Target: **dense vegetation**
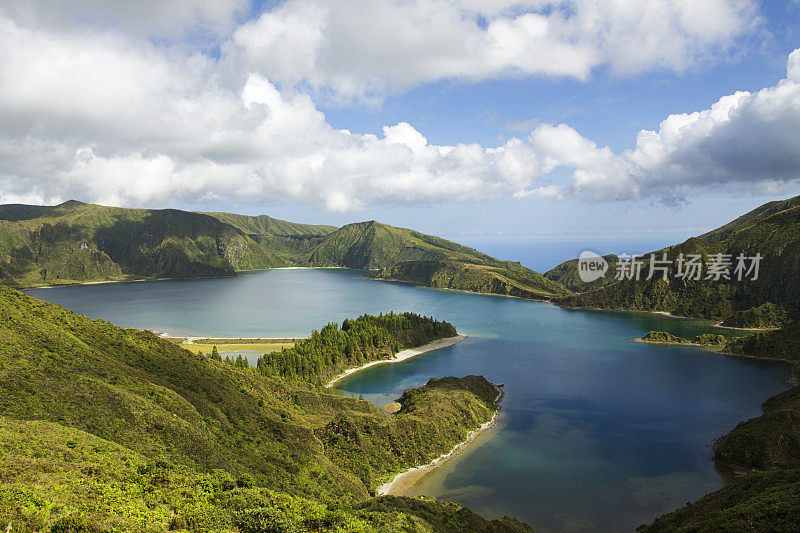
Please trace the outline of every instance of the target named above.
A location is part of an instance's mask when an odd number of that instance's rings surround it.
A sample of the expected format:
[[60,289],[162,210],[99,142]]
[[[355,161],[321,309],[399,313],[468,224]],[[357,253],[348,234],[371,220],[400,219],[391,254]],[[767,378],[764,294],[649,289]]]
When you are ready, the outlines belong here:
[[401,279],[436,287],[538,298],[569,295],[569,290],[516,263],[500,261],[467,247],[436,237],[371,221],[346,225],[342,227],[296,224],[262,215],[254,217],[227,213],[192,213],[176,210],[149,210],[113,208],[71,201],[54,207],[16,205],[0,205],[0,282],[12,286],[23,286],[141,278],[218,276],[231,275],[240,270],[293,266],[340,267],[363,269],[382,269],[375,277]]
[[477,376],[432,381],[407,396],[401,412],[393,416],[364,401],[323,392],[305,384],[287,382],[192,353],[149,332],[118,328],[101,320],[91,320],[0,285],[0,519],[1,525],[12,524],[12,531],[71,531],[188,529],[194,531],[436,531],[525,531],[526,527],[512,520],[488,521],[449,503],[391,498],[369,499],[374,488],[408,466],[425,463],[451,448],[496,411],[494,386]]
[[266,354],[258,359],[257,368],[263,375],[277,376],[291,380],[301,380],[320,384],[348,368],[356,367],[375,360],[390,358],[403,349],[420,346],[435,340],[455,336],[457,330],[449,323],[411,313],[391,314],[376,316],[364,315],[354,320],[345,319],[340,327],[334,323],[328,324],[319,331],[314,331],[309,339],[299,342],[293,347]]
[[307,258],[326,236],[338,230],[333,226],[299,224],[272,218],[266,215],[252,216],[216,212],[207,214],[242,231],[261,246],[285,261],[287,265],[297,266],[310,264]]
[[474,292],[506,295],[529,299],[549,299],[555,296],[563,296],[571,293],[560,285],[545,278],[540,274],[515,263],[507,262],[477,263],[435,260],[437,261],[402,261],[368,274],[371,278],[405,281],[436,288],[460,290]]
[[350,268],[368,269],[384,267],[400,261],[450,260],[477,263],[491,262],[496,260],[473,249],[433,236],[427,235],[408,229],[393,227],[373,221],[349,224],[328,235],[308,258],[310,264],[322,266],[344,266]]
[[210,216],[176,210],[149,210],[113,208],[71,201],[57,206],[44,208],[12,205],[0,206],[0,282],[14,286],[21,286],[135,278],[192,277],[231,275],[237,270],[287,265],[284,260],[259,245],[241,231]]
[[700,334],[691,340],[676,336],[667,332],[659,331],[651,331],[642,338],[641,341],[650,343],[663,344],[684,344],[707,345],[725,345],[726,339],[723,335],[715,334]]
[[768,302],[756,307],[738,311],[722,322],[723,326],[739,328],[757,329],[760,328],[779,328],[789,323],[794,317],[783,307],[777,306],[770,302]]
[[725,348],[725,352],[737,355],[744,355],[766,359],[775,359],[789,361],[800,361],[800,323],[796,322],[781,329],[754,333],[749,335],[730,339]]
[[246,474],[235,477],[223,470],[202,472],[163,460],[152,460],[127,448],[76,429],[41,421],[18,421],[0,417],[0,469],[5,475],[0,481],[0,519],[4,529],[9,523],[14,531],[42,531],[84,533],[104,531],[153,531],[172,530],[241,532],[245,533],[335,531],[348,532],[393,531],[476,532],[530,532],[526,526],[510,518],[488,521],[456,504],[425,499],[383,497],[345,503],[320,501],[260,487]]
[[[784,326],[793,319],[800,304],[800,279],[797,275],[800,270],[800,196],[785,201],[769,203],[716,230],[654,253],[665,253],[674,261],[679,255],[700,254],[703,267],[703,280],[686,280],[676,277],[676,264],[670,267],[668,281],[657,275],[650,280],[644,279],[650,271],[649,253],[643,261],[641,280],[604,281],[602,286],[591,286],[581,289],[579,284],[570,284],[571,289],[585,291],[578,294],[558,299],[559,304],[571,307],[667,311],[677,315],[705,318],[724,321],[725,325],[756,328],[770,328]],[[740,254],[750,257],[761,254],[758,280],[746,275],[740,282],[734,274],[730,279],[710,280],[705,278],[711,255],[728,254],[734,259]],[[561,265],[545,275],[549,278],[567,283],[577,277],[577,261]],[[610,270],[605,277],[614,276],[615,270]]]
[[573,259],[565,261],[548,271],[543,275],[548,279],[562,285],[571,291],[576,292],[584,292],[601,287],[613,282],[617,264],[619,260],[618,255],[610,254],[602,257],[606,260],[608,267],[604,276],[588,283],[580,279],[578,268],[578,259]]

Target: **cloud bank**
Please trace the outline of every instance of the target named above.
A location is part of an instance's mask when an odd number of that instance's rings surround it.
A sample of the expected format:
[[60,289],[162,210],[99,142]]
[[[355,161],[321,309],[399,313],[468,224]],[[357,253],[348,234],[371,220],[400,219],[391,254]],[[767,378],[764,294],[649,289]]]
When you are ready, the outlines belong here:
[[290,0],[237,29],[228,47],[229,54],[238,56],[246,68],[278,81],[292,83],[304,81],[316,89],[329,91],[341,99],[376,97],[430,81],[453,78],[475,81],[503,75],[540,75],[587,80],[595,68],[606,67],[621,75],[658,70],[682,71],[728,49],[735,40],[759,24],[754,5],[748,1],[706,0],[659,0],[643,2],[623,2],[596,0],[521,1],[517,0],[434,0],[423,2],[344,0],[334,3],[323,0]]
[[[640,131],[634,149],[619,154],[584,137],[568,125],[539,124],[526,135],[492,148],[476,144],[434,145],[406,121],[384,127],[381,136],[334,129],[312,100],[320,89],[348,98],[380,93],[392,85],[409,86],[444,77],[486,78],[514,71],[584,78],[600,64],[622,73],[658,68],[685,69],[756,22],[748,2],[648,2],[648,17],[665,21],[655,35],[630,34],[643,48],[665,46],[671,51],[650,60],[618,42],[638,14],[615,3],[571,2],[371,2],[358,13],[354,3],[343,2],[341,12],[333,13],[321,3],[290,1],[239,27],[233,22],[243,8],[234,6],[216,29],[222,34],[219,58],[178,40],[165,43],[153,36],[181,37],[209,24],[219,6],[210,0],[172,13],[172,25],[127,22],[132,27],[71,21],[56,14],[45,20],[10,8],[0,12],[0,202],[51,203],[70,198],[116,205],[197,205],[210,200],[256,203],[300,202],[337,212],[387,205],[484,200],[508,196],[575,197],[591,201],[676,196],[696,188],[728,183],[767,188],[798,181],[800,166],[800,49],[789,56],[786,77],[773,87],[723,97],[708,110],[667,116],[657,131]],[[376,23],[362,34],[347,24],[374,16],[393,21],[394,33]],[[378,50],[354,39],[377,39],[382,33],[387,39]],[[436,52],[410,62],[415,46]],[[694,12],[714,6],[719,17]],[[444,25],[434,38],[427,24]],[[431,44],[430,38],[441,39],[445,53]],[[120,16],[108,2],[108,18]]]

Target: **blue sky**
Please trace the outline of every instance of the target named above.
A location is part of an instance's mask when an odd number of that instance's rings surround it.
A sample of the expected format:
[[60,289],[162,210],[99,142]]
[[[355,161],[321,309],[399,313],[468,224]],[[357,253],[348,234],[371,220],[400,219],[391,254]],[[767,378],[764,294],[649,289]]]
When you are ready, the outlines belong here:
[[492,239],[648,239],[666,244],[715,227],[764,202],[800,194],[800,51],[800,2],[654,0],[644,3],[501,0],[357,1],[288,0],[280,2],[148,0],[137,7],[123,1],[77,0],[68,3],[10,0],[0,7],[0,44],[7,52],[0,60],[0,202],[55,203],[70,198],[113,205],[263,213],[301,222],[341,224],[371,218],[465,241]]

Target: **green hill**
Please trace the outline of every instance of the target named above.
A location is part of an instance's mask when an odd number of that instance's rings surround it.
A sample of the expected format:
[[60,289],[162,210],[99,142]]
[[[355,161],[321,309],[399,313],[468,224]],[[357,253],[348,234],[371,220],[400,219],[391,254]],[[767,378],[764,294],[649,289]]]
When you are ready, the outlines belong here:
[[486,263],[450,261],[402,261],[368,274],[370,278],[406,281],[436,288],[459,290],[473,292],[506,295],[529,299],[549,299],[556,296],[564,296],[571,293],[559,283],[548,280],[540,274],[515,263],[494,260]]
[[367,278],[404,281],[437,288],[444,288],[474,292],[517,296],[524,298],[546,298],[571,294],[562,285],[545,279],[542,275],[513,262],[497,260],[474,249],[433,236],[423,234],[412,230],[394,227],[372,221],[347,225],[328,235],[307,258],[308,264],[319,266],[343,266],[351,268],[374,269]]
[[616,270],[616,265],[619,259],[616,255],[610,254],[602,257],[607,261],[608,269],[605,276],[591,282],[587,283],[580,279],[578,271],[578,259],[573,259],[563,262],[552,269],[543,274],[545,278],[562,285],[571,291],[576,292],[583,292],[604,286],[614,281],[613,277]]
[[475,250],[446,240],[407,229],[390,226],[373,221],[345,225],[327,236],[307,258],[309,264],[317,266],[342,266],[350,268],[365,269],[383,268],[400,261],[450,260],[478,263],[497,261],[492,258]]
[[271,252],[279,256],[293,266],[307,265],[306,257],[322,242],[324,237],[338,229],[334,226],[298,224],[277,219],[265,215],[249,216],[226,213],[206,213],[209,215],[244,232],[252,239]]
[[193,277],[233,275],[236,270],[287,265],[286,261],[262,247],[240,230],[209,216],[177,210],[150,210],[114,208],[71,201],[51,207],[10,205],[0,206],[0,278],[6,284],[20,286],[138,278]]
[[[800,279],[796,276],[800,268],[800,196],[786,201],[766,204],[716,230],[660,251],[674,261],[681,255],[700,254],[703,267],[703,280],[687,280],[676,278],[676,264],[670,267],[668,279],[664,281],[658,273],[649,281],[644,278],[649,274],[650,262],[646,257],[643,262],[641,280],[609,281],[599,287],[590,287],[579,294],[559,299],[558,304],[570,307],[666,311],[676,315],[711,319],[723,321],[723,325],[753,327],[779,327],[788,323],[796,316],[800,300]],[[709,280],[705,278],[711,255],[728,254],[732,257],[731,279]],[[753,281],[749,275],[739,282],[734,274],[735,258],[740,254],[751,257],[761,254],[758,279]],[[576,290],[581,290],[579,285],[571,284],[566,280],[576,279],[576,263],[572,263],[570,272],[564,272],[564,266],[558,272],[550,271],[545,275],[550,279],[560,279]]]
[[800,468],[800,387],[796,387],[770,398],[763,404],[761,416],[740,423],[728,434],[718,440],[714,446],[715,458],[720,461],[735,464],[746,467],[762,469]]
[[726,344],[726,339],[723,335],[715,334],[703,334],[695,336],[692,340],[673,335],[667,332],[659,331],[651,331],[640,339],[635,339],[639,342],[655,344],[686,344],[702,346],[721,346]]
[[[187,528],[193,531],[315,531],[319,530],[394,531],[393,524],[406,524],[409,531],[526,531],[526,527],[512,520],[487,521],[452,504],[392,498],[370,499],[373,488],[409,466],[426,463],[464,439],[467,432],[494,416],[497,389],[481,377],[445,378],[406,393],[401,412],[393,416],[364,401],[332,394],[301,383],[292,384],[187,351],[146,331],[119,328],[100,320],[92,320],[0,285],[0,469],[0,524],[12,523],[14,531],[32,531],[86,521],[90,532],[113,526],[123,530]],[[272,523],[282,525],[277,529],[258,529]]]
[[294,266],[339,267],[376,270],[370,277],[408,281],[435,287],[536,298],[570,295],[571,291],[516,263],[498,260],[471,248],[433,236],[372,221],[345,225],[341,228],[293,223],[265,216],[249,216],[226,213],[194,213],[177,210],[122,209],[70,201],[56,206],[0,205],[0,282],[15,287],[143,278],[202,277],[234,275],[236,271]]

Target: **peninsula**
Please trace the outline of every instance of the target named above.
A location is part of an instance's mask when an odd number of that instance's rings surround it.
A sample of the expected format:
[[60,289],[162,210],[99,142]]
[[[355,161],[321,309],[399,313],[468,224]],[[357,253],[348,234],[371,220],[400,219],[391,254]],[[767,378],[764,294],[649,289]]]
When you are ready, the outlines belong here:
[[[382,525],[412,518],[416,531],[439,530],[505,532],[531,531],[528,526],[509,518],[487,520],[459,506],[430,499],[375,498],[370,495],[389,478],[416,465],[425,464],[448,452],[496,415],[496,387],[482,377],[445,378],[405,392],[402,411],[392,416],[367,402],[330,393],[303,379],[336,374],[341,367],[355,364],[387,347],[455,336],[449,324],[409,314],[360,317],[296,345],[297,369],[314,360],[312,348],[335,337],[354,349],[345,361],[330,360],[311,373],[295,372],[289,380],[265,369],[234,365],[190,352],[147,331],[118,328],[104,321],[87,318],[0,285],[0,339],[4,345],[0,365],[0,467],[6,474],[0,481],[0,516],[12,516],[12,530],[39,529],[70,531],[170,529],[262,531],[251,524],[280,523],[284,531],[317,529],[318,523],[345,530],[385,531]],[[357,340],[383,338],[369,350]]]

